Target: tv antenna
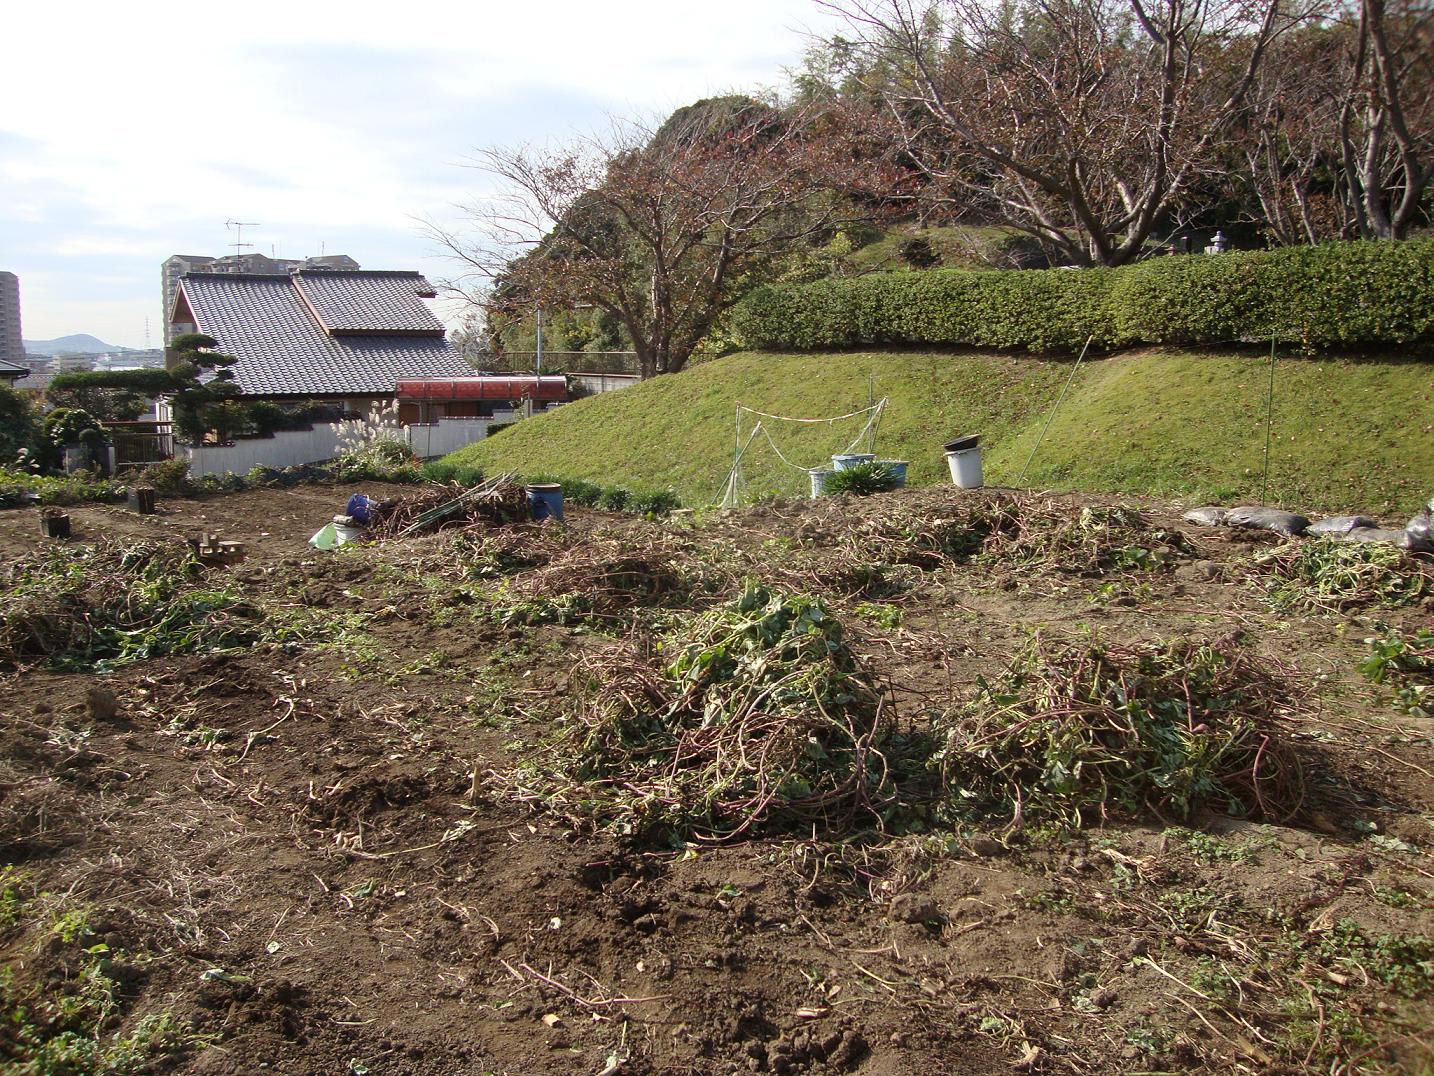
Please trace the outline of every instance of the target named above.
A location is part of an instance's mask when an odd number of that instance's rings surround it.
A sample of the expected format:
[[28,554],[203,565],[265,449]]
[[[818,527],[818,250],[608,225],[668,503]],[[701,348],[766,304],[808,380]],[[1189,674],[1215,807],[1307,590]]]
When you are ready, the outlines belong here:
[[234,248],[236,260],[242,254],[242,248],[253,247],[253,243],[242,243],[242,228],[247,227],[254,227],[259,226],[259,222],[247,222],[230,219],[225,222],[227,228],[233,228],[236,235],[236,241],[230,245]]

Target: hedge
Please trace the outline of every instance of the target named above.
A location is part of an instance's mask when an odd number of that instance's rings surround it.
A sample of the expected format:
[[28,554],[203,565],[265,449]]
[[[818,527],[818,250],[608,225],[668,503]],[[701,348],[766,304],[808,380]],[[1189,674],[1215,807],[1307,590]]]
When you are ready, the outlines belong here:
[[1118,268],[989,271],[939,270],[894,273],[758,288],[733,310],[732,326],[746,347],[773,350],[825,350],[877,345],[956,346],[1038,351],[1076,351],[1090,338],[1100,348],[1150,344],[1198,345],[1279,340],[1312,348],[1405,344],[1434,341],[1434,237],[1396,242],[1362,241],[1268,251],[1161,257]]

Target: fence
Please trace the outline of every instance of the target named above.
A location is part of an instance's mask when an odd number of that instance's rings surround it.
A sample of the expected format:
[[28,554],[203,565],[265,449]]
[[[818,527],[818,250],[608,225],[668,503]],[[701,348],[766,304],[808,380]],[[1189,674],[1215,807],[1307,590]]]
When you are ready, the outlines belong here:
[[171,458],[173,454],[173,439],[171,422],[141,421],[131,422],[111,422],[104,425],[110,435],[114,456],[113,463],[116,468],[139,467]]
[[[229,473],[244,474],[256,466],[275,469],[329,460],[339,454],[341,423],[315,424],[308,430],[276,432],[272,437],[241,440],[229,445],[175,446],[175,456],[189,459],[191,476],[199,477]],[[421,458],[441,456],[485,437],[489,424],[512,421],[517,415],[497,412],[492,418],[446,418],[432,424],[401,427],[396,435],[408,441],[415,454]]]
[[[551,351],[545,349],[542,353],[541,372],[546,374],[571,373],[639,374],[639,369],[636,353],[627,351],[586,352]],[[509,351],[501,354],[483,355],[471,360],[483,370],[497,372],[534,373],[537,367],[537,351]]]

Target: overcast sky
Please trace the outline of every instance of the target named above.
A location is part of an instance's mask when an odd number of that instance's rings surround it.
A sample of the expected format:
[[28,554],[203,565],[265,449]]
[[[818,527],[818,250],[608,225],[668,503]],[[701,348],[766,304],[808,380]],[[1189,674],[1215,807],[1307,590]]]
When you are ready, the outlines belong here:
[[258,252],[286,257],[347,253],[367,268],[417,268],[437,279],[456,272],[424,234],[421,219],[455,223],[455,206],[481,194],[484,176],[465,164],[479,147],[559,140],[601,127],[608,115],[660,115],[706,95],[783,85],[783,69],[797,65],[811,35],[834,27],[812,0],[606,0],[370,2],[366,0],[249,0],[234,4],[82,1],[62,4],[15,2],[6,10],[0,92],[0,268],[20,275],[24,337],[37,340],[86,331],[116,345],[137,347],[162,341],[159,268],[169,254],[223,254],[236,239],[225,220],[257,221],[242,237]]

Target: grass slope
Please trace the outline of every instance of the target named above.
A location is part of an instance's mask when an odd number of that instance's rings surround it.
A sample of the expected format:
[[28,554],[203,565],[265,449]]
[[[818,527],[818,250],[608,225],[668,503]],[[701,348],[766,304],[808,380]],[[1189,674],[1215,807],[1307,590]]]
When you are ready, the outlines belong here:
[[[994,354],[913,352],[838,354],[737,354],[615,393],[578,401],[463,449],[449,459],[528,474],[547,473],[639,488],[672,487],[690,505],[710,504],[722,485],[733,455],[735,403],[800,418],[839,414],[867,404],[868,393],[892,399],[877,440],[880,456],[910,460],[913,485],[948,480],[940,444],[956,433],[983,433],[987,483],[1014,485],[1071,368],[1071,361]],[[1265,356],[1153,350],[1088,361],[1081,367],[1030,470],[1025,485],[1098,491],[1126,491],[1226,500],[1259,496],[1268,366]],[[1297,507],[1408,512],[1434,491],[1434,363],[1390,359],[1288,359],[1278,362],[1269,500]],[[775,446],[794,463],[814,466],[857,436],[859,420],[830,425],[772,424]],[[803,493],[807,478],[784,464],[760,435],[743,460],[751,493]]]

